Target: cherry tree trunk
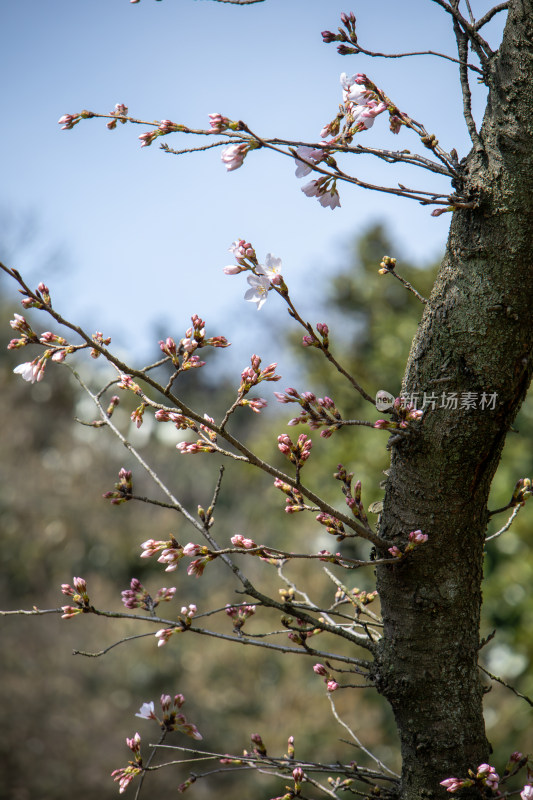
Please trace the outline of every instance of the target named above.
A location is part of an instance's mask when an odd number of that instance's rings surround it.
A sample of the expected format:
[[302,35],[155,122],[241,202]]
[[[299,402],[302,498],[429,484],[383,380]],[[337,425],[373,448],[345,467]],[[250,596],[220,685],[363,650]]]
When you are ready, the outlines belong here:
[[[444,260],[412,346],[404,379],[403,392],[437,396],[436,408],[427,411],[418,431],[393,447],[381,526],[381,534],[397,546],[405,542],[408,532],[420,528],[430,540],[398,565],[378,568],[378,584],[384,621],[384,636],[376,664],[376,685],[394,709],[402,747],[402,797],[406,800],[444,796],[440,781],[451,776],[465,777],[470,770],[491,758],[482,715],[482,688],[478,667],[483,547],[488,516],[487,499],[506,436],[528,389],[532,372],[533,308],[533,5],[531,0],[511,0],[502,45],[487,66],[489,97],[479,140],[463,164],[464,193],[479,200],[477,208],[455,210]],[[477,408],[454,410],[440,407],[442,394],[474,392]],[[497,394],[496,407],[479,408],[482,394]]]

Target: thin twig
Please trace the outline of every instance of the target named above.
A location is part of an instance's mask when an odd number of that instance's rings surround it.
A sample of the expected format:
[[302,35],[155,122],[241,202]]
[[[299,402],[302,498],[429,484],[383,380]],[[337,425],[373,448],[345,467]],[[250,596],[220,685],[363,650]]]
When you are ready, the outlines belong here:
[[483,74],[481,69],[467,62],[463,62],[449,55],[430,50],[424,51],[418,51],[395,54],[389,54],[371,51],[362,48],[359,44],[350,46],[357,48],[357,52],[372,57],[380,57],[394,59],[415,56],[425,56],[429,55],[445,59],[458,64],[464,63],[465,66],[470,69],[479,73]]
[[[498,537],[505,532],[511,527],[512,523],[522,507],[519,503],[514,509],[511,515],[503,527],[495,533],[485,539],[485,543]],[[493,515],[497,513],[507,509],[499,509],[490,513]]]
[[392,275],[409,291],[414,294],[417,299],[424,304],[427,304],[428,300],[421,295],[410,283],[396,272],[394,268],[389,268],[385,267],[387,273]]
[[330,703],[332,712],[334,717],[341,726],[345,729],[356,744],[364,753],[376,763],[381,770],[388,773],[395,778],[399,778],[399,775],[389,768],[379,759],[373,754],[365,748],[359,739],[353,731],[339,716],[331,693],[328,693],[327,696]]
[[[468,131],[472,142],[475,148],[481,150],[482,144],[472,113],[471,102],[471,94],[468,75],[468,72],[462,64],[459,68],[459,72],[463,101],[463,114]],[[467,35],[462,31],[458,22],[454,17],[453,22],[453,26],[456,39],[458,52],[460,56],[468,52],[468,40]]]
[[488,43],[484,40],[473,26],[469,24],[456,7],[445,0],[432,0],[444,9],[447,13],[451,14],[460,25],[469,38],[476,53],[482,64],[485,65],[488,59],[493,53]]
[[491,20],[497,13],[503,10],[508,10],[510,3],[507,1],[495,6],[491,9],[473,25],[474,29],[478,30]]
[[123,638],[109,646],[99,651],[93,652],[83,651],[75,649],[72,652],[73,655],[81,655],[87,657],[95,658],[104,655],[111,650],[119,645],[132,640],[148,637],[153,637],[153,633],[144,633],[128,636]]
[[140,776],[136,791],[134,800],[138,800],[146,774],[146,770],[150,770],[150,765],[157,752],[157,745],[162,745],[166,736],[168,731],[164,730],[157,744],[152,746],[152,750],[145,765],[143,763],[143,770]]
[[533,701],[527,696],[519,692],[513,687],[507,683],[501,678],[492,674],[485,668],[478,664],[479,669],[487,675],[488,677],[504,686],[513,692],[518,697],[525,700],[529,705],[533,707]]

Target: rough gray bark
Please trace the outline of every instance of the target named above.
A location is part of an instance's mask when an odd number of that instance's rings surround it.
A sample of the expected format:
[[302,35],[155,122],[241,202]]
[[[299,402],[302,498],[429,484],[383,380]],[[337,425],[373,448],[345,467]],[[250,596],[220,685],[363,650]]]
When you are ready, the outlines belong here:
[[378,584],[385,627],[383,645],[376,666],[377,687],[393,707],[401,739],[403,759],[402,794],[406,800],[445,795],[438,782],[452,775],[461,776],[489,759],[490,748],[484,733],[481,684],[477,667],[484,535],[488,517],[486,501],[506,436],[529,386],[532,371],[533,287],[533,5],[530,0],[511,0],[503,42],[488,66],[489,98],[478,146],[474,147],[463,166],[465,192],[480,199],[478,208],[455,210],[443,263],[412,346],[404,380],[405,392],[498,392],[496,410],[449,410],[437,408],[426,413],[419,431],[393,448],[390,476],[387,485],[380,533],[395,544],[404,543],[409,530],[420,529],[429,535],[429,543],[393,568],[378,568]]

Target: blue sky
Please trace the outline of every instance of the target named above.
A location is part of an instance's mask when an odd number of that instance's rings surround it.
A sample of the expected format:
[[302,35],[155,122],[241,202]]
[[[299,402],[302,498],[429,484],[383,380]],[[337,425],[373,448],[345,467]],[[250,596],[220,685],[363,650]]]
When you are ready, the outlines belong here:
[[[228,174],[220,161],[220,150],[181,156],[164,155],[156,144],[141,150],[137,137],[144,129],[125,125],[110,133],[102,120],[87,120],[71,131],[60,131],[59,116],[86,109],[106,113],[122,101],[134,116],[149,120],[166,118],[195,127],[207,127],[207,114],[215,111],[247,122],[258,134],[317,141],[321,127],[334,117],[341,98],[339,73],[364,71],[403,109],[437,135],[445,150],[455,146],[461,156],[469,152],[454,64],[430,57],[391,60],[338,56],[335,45],[323,45],[319,31],[337,28],[341,11],[355,11],[361,46],[389,52],[431,49],[455,55],[449,19],[432,0],[359,0],[351,5],[345,0],[273,0],[242,7],[202,0],[145,0],[133,5],[126,0],[23,0],[4,4],[1,12],[0,59],[3,77],[1,134],[4,238],[2,257],[50,285],[57,307],[94,329],[99,328],[131,351],[143,353],[155,329],[178,337],[193,312],[207,319],[211,333],[224,333],[246,354],[254,350],[256,336],[271,359],[269,337],[280,317],[273,297],[260,312],[242,299],[246,286],[244,276],[225,277],[221,268],[232,260],[227,248],[235,238],[246,237],[261,257],[269,251],[283,259],[285,278],[305,312],[312,316],[328,274],[345,265],[344,245],[376,219],[388,223],[406,255],[422,263],[444,248],[450,216],[432,218],[428,209],[409,201],[341,185],[342,208],[331,211],[303,195],[291,161],[266,152],[252,152],[241,169]],[[445,192],[448,184],[423,173],[354,158],[342,164],[360,178],[391,185],[400,182]],[[420,151],[416,138],[406,130],[392,138],[384,115],[360,138],[363,144]],[[176,149],[195,143],[176,135],[165,140]],[[473,12],[479,17],[491,4],[473,0]],[[57,249],[56,270],[46,263],[46,251]],[[481,90],[475,104],[479,119],[484,102]],[[23,230],[29,219],[35,220],[34,234]]]

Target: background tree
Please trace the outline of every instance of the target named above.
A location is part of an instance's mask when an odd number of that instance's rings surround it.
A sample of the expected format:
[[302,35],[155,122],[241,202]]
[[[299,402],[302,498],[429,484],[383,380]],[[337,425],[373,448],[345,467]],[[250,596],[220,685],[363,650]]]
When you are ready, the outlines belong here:
[[[509,3],[508,21],[500,50],[494,53],[478,32],[493,14],[469,23],[455,5],[441,4],[452,18],[457,39],[466,118],[474,147],[464,163],[441,150],[436,139],[398,109],[365,77],[374,104],[360,103],[375,114],[388,110],[392,126],[410,126],[452,177],[456,194],[425,197],[454,211],[448,250],[412,346],[403,387],[404,395],[425,395],[427,410],[420,422],[406,405],[395,407],[392,420],[382,426],[394,429],[390,444],[392,456],[378,534],[369,526],[357,500],[350,504],[357,522],[351,523],[300,483],[300,472],[308,452],[292,450],[297,476],[285,483],[316,504],[332,525],[340,520],[375,547],[384,636],[378,640],[370,622],[359,623],[367,635],[343,633],[317,615],[317,606],[299,607],[289,595],[276,604],[306,625],[313,625],[369,649],[373,662],[354,657],[348,662],[388,699],[394,711],[402,746],[402,797],[434,794],[445,776],[474,774],[468,793],[479,796],[495,788],[490,771],[477,768],[490,757],[482,716],[482,687],[478,671],[480,587],[489,490],[505,439],[529,384],[531,327],[527,287],[520,296],[513,292],[516,282],[528,287],[531,217],[527,180],[516,178],[530,154],[530,53],[531,9],[518,1]],[[337,181],[355,181],[339,170],[331,153],[348,149],[359,120],[348,107],[349,97],[345,97],[344,127],[316,157],[317,144],[302,162],[323,176],[311,185],[314,194],[332,206],[337,203]],[[468,107],[467,57],[468,47],[478,56],[482,77],[490,89],[489,102],[483,126],[478,134]],[[218,133],[232,129],[242,138],[226,153],[226,161],[233,169],[252,148],[290,146],[295,143],[260,139],[243,123],[220,123]],[[461,407],[451,416],[450,409],[438,404],[441,386],[458,395],[497,396],[498,404]],[[254,287],[288,297],[283,279],[264,283],[254,254],[236,247],[237,263],[255,273]],[[359,50],[354,19],[346,16],[340,35],[324,33],[325,40],[341,40],[344,53]],[[225,418],[221,424],[206,422],[206,435],[214,431],[253,463],[266,468],[226,430]],[[326,332],[303,323],[309,344],[329,354]],[[132,388],[149,405],[149,399],[132,386],[131,379],[140,378],[157,390],[147,371],[128,369],[130,381],[121,380],[122,388]],[[44,305],[59,323],[63,320],[49,307],[45,288],[38,295],[22,284],[30,305]],[[145,144],[176,129],[175,124],[165,120],[143,136]],[[171,384],[161,391],[191,420],[200,421],[171,391]],[[529,483],[518,484],[509,506],[520,506],[529,492]],[[244,581],[247,595],[275,608],[276,602]],[[93,346],[124,372],[123,364],[107,354],[104,340],[96,339]],[[427,545],[404,557],[405,548],[428,537]],[[70,128],[89,114],[65,116],[63,123]],[[413,424],[408,433],[398,426],[403,413]],[[32,343],[36,337],[20,323],[18,331]],[[401,187],[398,193],[424,199],[423,194]],[[340,567],[349,564],[347,555],[331,556]],[[304,775],[297,774],[292,792],[299,793]],[[350,500],[349,479],[337,473]],[[382,271],[395,272],[394,262],[384,260]],[[294,629],[293,641],[306,649],[307,645]],[[261,741],[256,741],[256,758],[264,757]],[[411,154],[394,154],[394,160],[411,160]],[[258,552],[272,560],[273,548]],[[120,108],[113,116],[126,119],[126,111]],[[367,772],[361,777],[378,781],[379,777]],[[211,551],[206,555],[225,558],[225,553]],[[382,773],[383,793],[390,778]],[[82,598],[80,608],[89,608],[80,588]],[[171,345],[167,344],[167,357],[174,357]],[[336,427],[330,418],[325,430]],[[351,83],[344,91],[356,92]]]

